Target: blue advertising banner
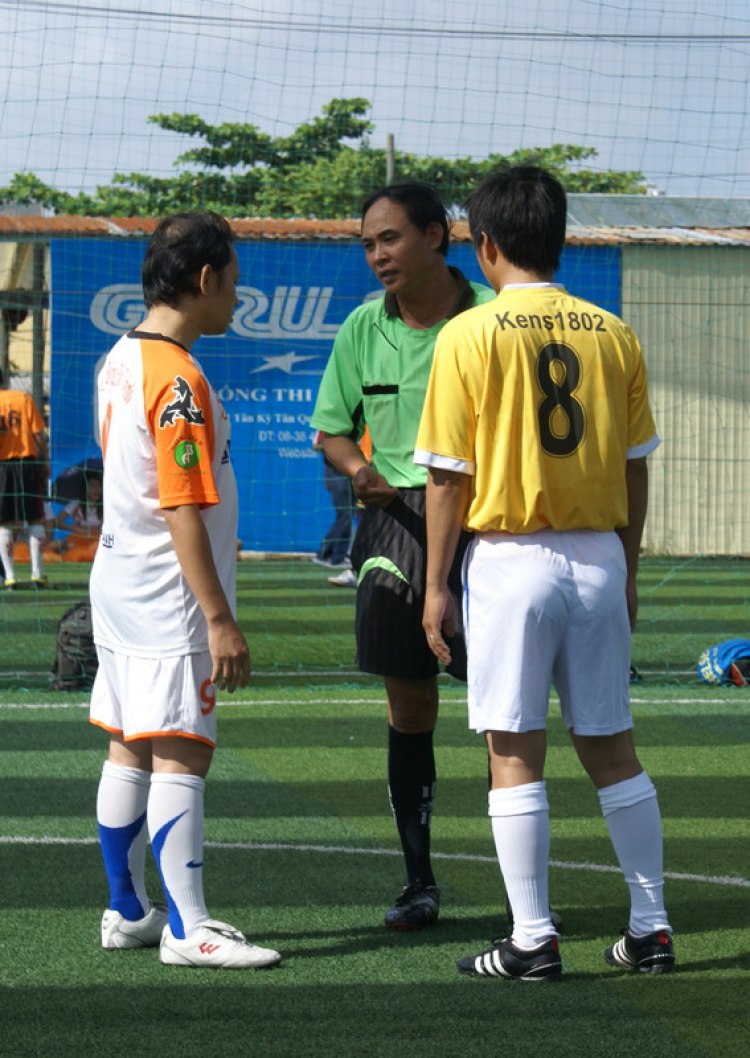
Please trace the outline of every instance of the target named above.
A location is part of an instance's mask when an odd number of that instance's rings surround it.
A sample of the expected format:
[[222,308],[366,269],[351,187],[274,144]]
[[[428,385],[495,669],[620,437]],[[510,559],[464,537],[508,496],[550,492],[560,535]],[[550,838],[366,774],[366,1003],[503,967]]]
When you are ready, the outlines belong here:
[[[312,449],[311,417],[320,380],[338,327],[353,309],[381,289],[366,264],[361,248],[354,242],[257,242],[237,243],[241,275],[238,294],[240,302],[226,337],[201,339],[193,349],[232,422],[232,454],[240,495],[240,536],[245,550],[315,552],[334,516],[330,500],[323,487],[322,457]],[[69,466],[101,454],[96,429],[95,380],[104,357],[119,336],[138,325],[145,315],[139,278],[146,240],[128,242],[84,239],[51,242],[51,348],[50,425],[53,477]],[[607,247],[566,247],[558,279],[574,293],[614,311],[619,311],[620,252]],[[482,280],[470,245],[455,245],[448,259],[474,280]]]

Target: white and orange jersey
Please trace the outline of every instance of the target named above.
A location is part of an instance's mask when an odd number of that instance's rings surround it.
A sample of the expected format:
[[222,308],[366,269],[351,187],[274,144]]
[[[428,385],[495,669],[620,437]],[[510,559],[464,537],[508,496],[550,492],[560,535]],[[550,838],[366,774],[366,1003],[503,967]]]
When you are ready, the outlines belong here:
[[44,421],[33,399],[27,394],[20,391],[0,389],[0,460],[4,461],[39,456],[35,436],[45,430]]
[[169,339],[134,331],[120,339],[106,359],[98,379],[99,414],[104,458],[104,507],[100,543],[90,578],[95,642],[116,652],[143,657],[177,656],[207,650],[207,626],[199,606],[182,573],[162,510],[190,504],[199,505],[208,533],[219,578],[234,612],[238,505],[236,484],[229,456],[230,424],[227,416],[196,360],[182,347]]

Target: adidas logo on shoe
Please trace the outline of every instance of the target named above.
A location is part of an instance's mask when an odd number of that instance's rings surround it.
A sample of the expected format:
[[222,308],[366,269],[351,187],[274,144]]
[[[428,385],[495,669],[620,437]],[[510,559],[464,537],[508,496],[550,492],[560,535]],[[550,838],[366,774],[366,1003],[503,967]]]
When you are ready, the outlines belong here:
[[644,974],[659,974],[674,972],[675,958],[670,933],[666,930],[660,930],[639,937],[635,936],[627,928],[622,930],[622,938],[605,951],[605,961],[610,965],[630,968]]
[[492,977],[511,978],[526,981],[556,981],[561,979],[562,971],[562,961],[560,956],[557,937],[553,936],[531,949],[522,949],[513,944],[510,938],[495,943],[492,949],[478,956],[466,957],[458,961],[457,966],[460,973],[474,977]]

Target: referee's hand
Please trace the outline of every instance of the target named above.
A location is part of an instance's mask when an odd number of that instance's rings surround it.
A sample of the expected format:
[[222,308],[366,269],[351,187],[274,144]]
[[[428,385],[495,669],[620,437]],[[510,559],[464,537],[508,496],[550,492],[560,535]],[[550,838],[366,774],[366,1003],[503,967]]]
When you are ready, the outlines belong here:
[[398,488],[389,485],[385,478],[372,467],[368,465],[360,467],[352,479],[352,488],[356,499],[362,503],[385,507],[389,506],[398,494]]

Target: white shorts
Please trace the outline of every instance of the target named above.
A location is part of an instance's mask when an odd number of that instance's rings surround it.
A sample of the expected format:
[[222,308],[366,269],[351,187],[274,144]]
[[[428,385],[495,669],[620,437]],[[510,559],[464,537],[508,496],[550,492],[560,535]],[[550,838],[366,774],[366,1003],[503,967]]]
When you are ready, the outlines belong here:
[[92,690],[90,708],[90,721],[113,733],[122,734],[125,741],[169,735],[178,735],[199,740],[215,747],[216,741],[216,687],[211,683],[212,663],[210,652],[158,659],[135,657],[116,653],[98,645],[99,667]]
[[565,533],[544,530],[525,536],[486,534],[473,539],[464,561],[464,601],[468,656],[469,726],[478,731],[494,730],[520,732],[545,728],[551,684],[558,690],[565,727],[582,736],[611,735],[633,727],[629,698],[630,632],[625,593],[627,564],[618,534],[581,530]]

